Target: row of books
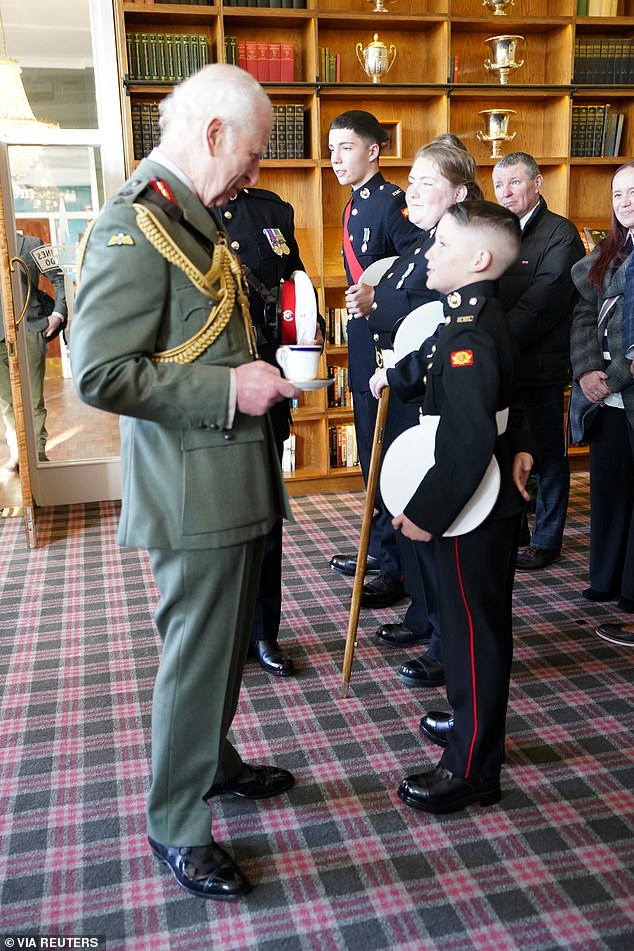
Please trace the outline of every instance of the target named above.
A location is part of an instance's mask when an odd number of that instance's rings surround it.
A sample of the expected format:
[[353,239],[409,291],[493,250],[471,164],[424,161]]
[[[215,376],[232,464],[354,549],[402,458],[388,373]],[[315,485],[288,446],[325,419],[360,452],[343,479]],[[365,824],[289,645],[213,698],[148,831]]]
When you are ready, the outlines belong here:
[[611,157],[619,155],[625,117],[623,113],[614,112],[609,104],[601,105],[573,106],[572,111],[571,146],[571,156],[578,157]]
[[634,39],[618,38],[580,38],[575,41],[574,74],[574,82],[583,84],[606,85],[618,85],[634,83]]
[[225,36],[225,57],[227,63],[240,66],[260,82],[280,82],[293,83],[295,74],[295,48],[293,42],[276,42],[241,40],[234,36]]
[[348,387],[348,372],[347,368],[336,365],[327,365],[327,371],[328,377],[334,380],[334,384],[328,388],[328,406],[333,408],[340,407],[350,407],[353,405],[352,396]]
[[618,0],[577,0],[577,15],[582,16],[595,16],[616,17],[618,10]]
[[159,119],[159,102],[132,102],[131,109],[133,143],[134,159],[139,160],[150,153],[153,147],[158,145],[160,140]]
[[180,81],[209,63],[207,40],[204,34],[176,33],[159,33],[129,32],[126,36],[129,78],[138,81]]
[[266,159],[299,159],[305,157],[304,109],[302,104],[294,103],[274,105],[274,124],[267,148],[262,157]]
[[340,54],[336,54],[331,52],[328,47],[319,47],[319,66],[318,73],[321,82],[340,82],[341,78],[341,59]]
[[292,431],[283,444],[283,448],[281,466],[283,472],[289,473],[295,471],[296,467],[296,434]]
[[348,339],[347,330],[348,322],[350,318],[346,308],[327,307],[325,316],[326,326],[326,339],[329,344],[336,345],[346,344]]
[[359,462],[355,428],[353,424],[342,424],[329,427],[329,456],[330,468],[340,468],[358,466]]

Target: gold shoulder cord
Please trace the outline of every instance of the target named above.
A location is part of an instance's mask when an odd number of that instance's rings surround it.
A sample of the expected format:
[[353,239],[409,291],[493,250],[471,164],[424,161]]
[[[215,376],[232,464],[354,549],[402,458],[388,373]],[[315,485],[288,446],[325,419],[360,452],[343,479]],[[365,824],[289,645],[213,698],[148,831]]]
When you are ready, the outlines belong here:
[[243,318],[250,355],[257,355],[254,333],[249,311],[248,301],[242,286],[242,271],[237,259],[228,248],[224,235],[219,233],[217,243],[214,247],[210,268],[206,274],[197,269],[155,217],[145,206],[134,202],[138,226],[145,237],[164,259],[180,269],[200,292],[209,299],[217,298],[217,303],[213,306],[203,327],[187,341],[176,347],[153,354],[152,360],[157,363],[176,363],[182,365],[191,363],[213,344],[228,324],[237,298]]

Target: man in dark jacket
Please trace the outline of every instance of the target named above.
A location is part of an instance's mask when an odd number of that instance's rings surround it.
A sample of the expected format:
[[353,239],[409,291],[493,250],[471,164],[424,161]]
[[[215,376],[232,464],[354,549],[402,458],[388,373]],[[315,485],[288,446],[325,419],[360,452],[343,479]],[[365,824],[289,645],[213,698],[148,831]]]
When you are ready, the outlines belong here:
[[565,218],[550,211],[540,193],[543,183],[539,167],[532,156],[523,152],[514,152],[501,159],[493,169],[493,183],[498,203],[512,211],[521,219],[522,239],[519,257],[500,279],[499,294],[520,349],[517,397],[532,429],[539,455],[535,523],[529,545],[518,552],[517,568],[521,570],[541,569],[558,558],[561,550],[569,492],[569,473],[564,434],[564,389],[570,378],[570,325],[577,294],[570,276],[571,266],[585,254],[577,228]]
[[[25,318],[26,338],[33,412],[39,461],[47,461],[46,450],[47,431],[45,423],[47,413],[44,398],[44,387],[47,341],[56,335],[66,325],[67,317],[64,276],[60,268],[42,266],[46,276],[53,286],[55,298],[51,314],[44,312],[41,298],[37,291],[41,269],[38,263],[37,249],[44,248],[44,242],[38,237],[18,232],[16,236],[17,252],[28,268],[32,290]],[[9,449],[10,457],[3,469],[8,472],[18,472],[17,439],[9,373],[9,364],[2,320],[2,310],[0,305],[0,409],[5,427],[5,438]],[[24,295],[26,298],[27,282],[25,273],[20,270]]]

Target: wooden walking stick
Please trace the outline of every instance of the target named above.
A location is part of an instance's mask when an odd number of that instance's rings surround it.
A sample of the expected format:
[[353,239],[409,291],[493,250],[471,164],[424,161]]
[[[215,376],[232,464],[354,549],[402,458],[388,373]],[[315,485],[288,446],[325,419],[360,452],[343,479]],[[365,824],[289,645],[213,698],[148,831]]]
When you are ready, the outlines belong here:
[[363,515],[353,588],[342,673],[342,698],[347,697],[354,654],[356,637],[372,522],[382,454],[384,432],[389,402],[389,387],[386,386],[381,392],[377,413],[366,492],[365,506]]

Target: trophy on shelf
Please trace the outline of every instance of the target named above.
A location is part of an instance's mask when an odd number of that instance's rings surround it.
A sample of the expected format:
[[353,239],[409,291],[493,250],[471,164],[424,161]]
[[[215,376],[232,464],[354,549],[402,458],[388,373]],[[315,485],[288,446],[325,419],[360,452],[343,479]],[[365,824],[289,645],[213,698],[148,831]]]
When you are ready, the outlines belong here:
[[511,141],[516,137],[516,132],[508,133],[508,126],[510,117],[516,114],[516,110],[499,108],[479,111],[478,115],[483,116],[486,127],[486,132],[476,131],[476,138],[482,142],[490,142],[492,147],[490,158],[500,158],[502,155],[501,146],[503,142]]
[[380,13],[389,12],[387,5],[388,4],[396,2],[396,0],[366,0],[370,3],[374,3],[374,9],[370,12]]
[[484,42],[490,46],[490,57],[484,61],[484,66],[489,72],[498,73],[500,84],[507,84],[510,73],[524,65],[523,59],[518,62],[515,59],[517,43],[525,37],[518,35],[501,35],[487,38]]
[[381,82],[382,77],[386,75],[392,66],[396,57],[396,47],[392,44],[388,49],[384,43],[378,39],[378,34],[375,33],[373,41],[364,49],[359,41],[356,46],[356,52],[359,62],[369,78],[376,84]]
[[483,0],[483,6],[492,11],[496,15],[502,16],[507,14],[507,8],[514,6],[514,0]]

